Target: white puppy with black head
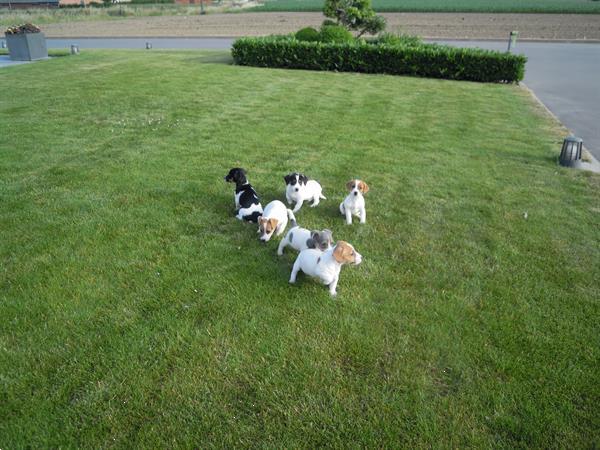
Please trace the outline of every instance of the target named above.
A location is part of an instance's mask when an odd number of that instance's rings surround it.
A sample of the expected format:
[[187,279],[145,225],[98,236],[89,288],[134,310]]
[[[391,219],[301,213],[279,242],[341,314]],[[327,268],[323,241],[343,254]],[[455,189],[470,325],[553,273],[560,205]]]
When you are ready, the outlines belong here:
[[326,199],[326,197],[322,195],[322,187],[317,181],[308,179],[304,174],[298,173],[292,173],[285,176],[284,179],[286,183],[286,198],[289,205],[296,201],[296,204],[292,212],[297,212],[301,207],[304,201],[312,200],[311,208],[318,205],[321,199]]
[[297,275],[300,270],[306,274],[313,277],[319,278],[323,284],[328,285],[330,294],[334,296],[338,295],[336,290],[342,265],[347,264],[352,264],[357,265],[361,263],[363,257],[356,251],[353,246],[344,241],[338,241],[335,246],[324,252],[314,249],[307,249],[300,252],[294,264],[289,281],[291,283],[295,283]]
[[340,213],[345,216],[347,225],[352,224],[352,215],[357,215],[360,219],[360,223],[366,223],[366,213],[365,202],[363,194],[366,194],[369,190],[369,186],[364,182],[358,179],[347,182],[346,187],[350,192],[343,202],[340,205]]
[[269,241],[274,234],[278,236],[284,232],[288,222],[288,210],[282,202],[278,200],[274,200],[265,207],[262,215],[258,217],[258,222],[259,226],[258,231],[260,241],[265,243]]

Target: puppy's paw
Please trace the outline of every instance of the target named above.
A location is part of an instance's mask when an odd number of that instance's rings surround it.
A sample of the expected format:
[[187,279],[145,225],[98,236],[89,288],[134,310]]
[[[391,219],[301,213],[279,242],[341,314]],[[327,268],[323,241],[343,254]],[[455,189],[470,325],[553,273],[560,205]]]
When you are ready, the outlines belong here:
[[330,290],[330,294],[332,298],[335,298],[337,295],[337,291],[336,291],[331,292]]

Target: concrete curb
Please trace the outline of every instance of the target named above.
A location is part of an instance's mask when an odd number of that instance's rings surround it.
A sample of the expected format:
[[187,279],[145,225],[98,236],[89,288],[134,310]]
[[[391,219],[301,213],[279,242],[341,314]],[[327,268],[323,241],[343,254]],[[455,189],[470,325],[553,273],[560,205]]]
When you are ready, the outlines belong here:
[[[582,159],[590,162],[583,161],[572,166],[571,168],[590,171],[596,173],[600,173],[600,163],[584,146]],[[553,113],[525,83],[522,82],[518,85],[529,94],[546,112],[551,117],[566,130],[573,135],[575,134],[559,120],[557,116]],[[559,156],[557,155],[557,165]]]

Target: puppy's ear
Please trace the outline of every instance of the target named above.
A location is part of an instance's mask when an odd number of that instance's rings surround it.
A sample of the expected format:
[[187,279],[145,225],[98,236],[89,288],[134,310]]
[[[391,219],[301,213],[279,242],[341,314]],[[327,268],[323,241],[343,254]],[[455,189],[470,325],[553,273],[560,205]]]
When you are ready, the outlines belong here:
[[360,180],[359,187],[360,191],[365,194],[369,191],[369,187],[365,182],[361,181]]
[[347,182],[346,185],[347,190],[350,191],[353,189],[354,180],[351,180]]
[[278,223],[277,219],[273,218],[271,218],[267,220],[267,221],[271,228],[271,230],[275,230],[275,227],[276,229]]
[[308,181],[308,177],[307,177],[303,174],[299,174],[299,177],[300,183],[306,185]]
[[240,168],[234,168],[236,169],[232,169],[232,178],[236,183],[239,182],[244,175],[244,170]]
[[335,247],[333,253],[334,258],[337,262],[341,264],[345,261],[344,255],[345,247],[345,241],[338,241],[338,242]]
[[352,255],[353,249],[347,242],[343,241],[338,241],[336,245],[334,250],[333,255],[336,261],[341,264],[345,262],[351,263],[355,260]]
[[291,177],[293,177],[289,174],[283,177],[286,184],[289,184],[291,180]]
[[311,239],[314,241],[319,241],[320,239],[320,232],[318,231],[311,231]]

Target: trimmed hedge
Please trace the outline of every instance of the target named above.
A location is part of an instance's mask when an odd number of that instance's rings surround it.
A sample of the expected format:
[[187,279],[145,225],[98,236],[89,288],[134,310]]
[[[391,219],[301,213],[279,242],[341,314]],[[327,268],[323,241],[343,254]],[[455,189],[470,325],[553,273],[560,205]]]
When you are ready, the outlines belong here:
[[527,60],[525,56],[479,49],[456,48],[448,46],[433,44],[407,45],[369,44],[359,41],[348,43],[301,42],[291,37],[271,37],[243,38],[236,40],[231,48],[235,64],[262,67],[373,73],[379,73],[483,82],[501,82],[508,83],[521,81],[524,76],[525,64]]

